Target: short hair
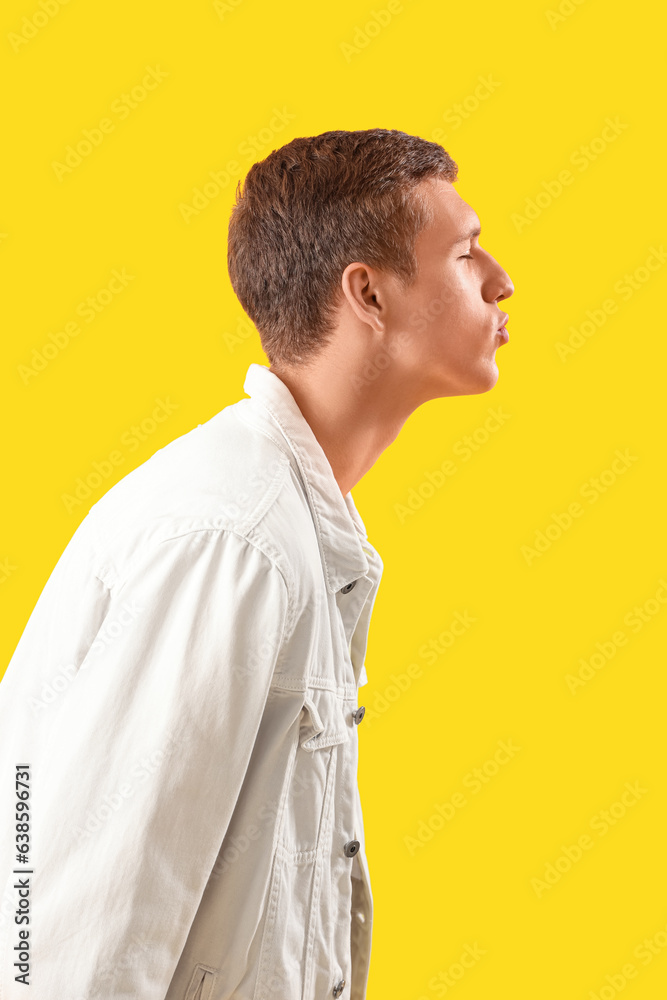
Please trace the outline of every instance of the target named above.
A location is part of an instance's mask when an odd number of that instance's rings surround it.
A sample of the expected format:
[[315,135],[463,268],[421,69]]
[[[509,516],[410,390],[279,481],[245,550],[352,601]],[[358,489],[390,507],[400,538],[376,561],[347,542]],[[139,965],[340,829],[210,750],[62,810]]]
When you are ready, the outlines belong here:
[[418,274],[413,242],[431,218],[427,205],[414,189],[423,180],[432,176],[455,182],[459,168],[441,145],[400,131],[376,128],[357,131],[328,131],[316,136],[295,138],[250,167],[243,183],[238,183],[228,233],[228,267],[231,284],[245,312],[257,328],[263,349],[271,363],[301,364],[327,343],[334,329],[344,267],[356,260],[394,273],[407,285]]

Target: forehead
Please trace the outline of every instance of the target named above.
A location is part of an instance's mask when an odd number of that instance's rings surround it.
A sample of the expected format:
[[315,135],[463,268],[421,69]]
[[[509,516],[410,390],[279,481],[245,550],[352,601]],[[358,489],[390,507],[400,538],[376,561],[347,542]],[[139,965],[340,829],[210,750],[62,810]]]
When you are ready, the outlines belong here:
[[459,240],[463,241],[469,239],[472,231],[480,228],[480,221],[475,211],[457,192],[452,183],[439,178],[429,178],[418,186],[432,213],[432,221],[420,234],[424,242],[452,245]]

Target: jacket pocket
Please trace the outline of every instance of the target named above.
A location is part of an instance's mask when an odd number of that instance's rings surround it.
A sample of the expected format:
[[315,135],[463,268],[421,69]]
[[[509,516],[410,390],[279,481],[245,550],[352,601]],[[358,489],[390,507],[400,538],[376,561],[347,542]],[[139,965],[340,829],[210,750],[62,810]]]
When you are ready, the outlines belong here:
[[289,798],[281,832],[281,844],[289,854],[310,853],[318,848],[323,830],[326,826],[332,810],[332,795],[339,745],[345,742],[348,736],[346,719],[340,701],[334,692],[321,689],[308,689],[305,693],[299,720],[299,727],[293,756]]
[[196,965],[187,990],[185,996],[184,1000],[210,1000],[217,970],[209,966],[200,963]]

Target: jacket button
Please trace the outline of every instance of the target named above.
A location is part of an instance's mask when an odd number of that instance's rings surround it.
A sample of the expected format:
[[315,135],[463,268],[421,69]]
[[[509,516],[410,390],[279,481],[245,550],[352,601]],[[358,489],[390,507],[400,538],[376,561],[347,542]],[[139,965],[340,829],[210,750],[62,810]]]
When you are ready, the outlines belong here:
[[359,706],[353,714],[353,722],[357,725],[361,722],[364,716],[365,712],[365,706]]
[[349,593],[355,586],[357,581],[356,580],[349,583],[340,589],[340,593],[345,594]]
[[357,840],[353,840],[346,843],[344,847],[344,852],[347,857],[351,857],[355,855],[358,851],[361,843]]
[[346,980],[340,980],[334,987],[332,992],[334,997],[336,998],[340,997],[346,984]]

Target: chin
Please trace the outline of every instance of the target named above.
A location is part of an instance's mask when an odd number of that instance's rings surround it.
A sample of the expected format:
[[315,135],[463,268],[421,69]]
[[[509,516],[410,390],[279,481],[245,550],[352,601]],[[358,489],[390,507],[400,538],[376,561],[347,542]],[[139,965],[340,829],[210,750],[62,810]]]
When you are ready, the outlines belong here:
[[499,371],[493,359],[486,367],[479,367],[473,370],[457,373],[453,378],[451,370],[436,371],[436,377],[431,379],[431,385],[432,393],[426,398],[436,398],[482,394],[487,392],[494,388],[499,378]]
[[474,378],[470,380],[469,387],[463,390],[461,394],[482,394],[487,392],[494,388],[499,378],[499,371],[494,362],[487,370],[476,373]]

